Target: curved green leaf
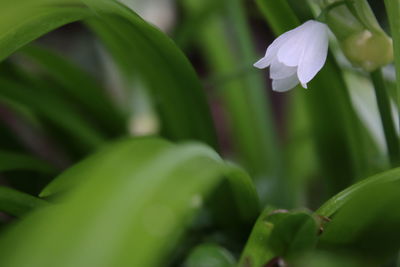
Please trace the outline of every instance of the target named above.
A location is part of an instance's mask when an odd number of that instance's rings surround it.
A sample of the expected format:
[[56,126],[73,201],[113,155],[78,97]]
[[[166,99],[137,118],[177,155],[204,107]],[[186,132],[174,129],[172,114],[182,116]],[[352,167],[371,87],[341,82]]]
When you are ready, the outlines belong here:
[[96,119],[96,123],[104,127],[102,129],[115,134],[120,134],[124,132],[125,124],[122,114],[110,100],[110,96],[107,96],[106,91],[101,85],[97,83],[93,77],[60,55],[47,49],[38,46],[30,45],[23,48],[18,54],[21,55],[40,66],[52,80],[56,81],[59,85],[60,89],[75,101],[80,104],[80,109],[87,113],[92,117]]
[[283,210],[279,210],[273,211],[272,207],[267,207],[259,217],[254,227],[244,250],[241,256],[239,266],[274,266],[273,263],[280,259],[290,261],[311,251],[315,246],[317,242],[318,225],[316,221],[309,213],[296,211],[290,212]]
[[15,190],[7,187],[0,186],[0,211],[4,212],[11,215],[18,216],[22,216],[34,209],[41,207],[44,207],[47,203],[42,200],[32,196]]
[[29,170],[41,172],[46,173],[51,173],[55,172],[55,168],[47,163],[32,156],[19,153],[12,152],[6,151],[0,151],[0,172],[16,170]]
[[91,12],[78,0],[38,0],[34,1],[28,0],[20,0],[16,1],[6,0],[2,2],[2,8],[0,12],[0,60],[3,60],[20,48],[41,36],[61,26],[87,17]]
[[341,192],[332,198],[316,211],[316,213],[323,216],[329,217],[333,220],[326,224],[326,229],[321,237],[320,246],[324,248],[337,252],[348,253],[352,253],[359,257],[368,259],[376,264],[384,262],[388,257],[393,256],[400,248],[398,225],[400,225],[400,214],[397,207],[400,200],[400,167],[389,171],[378,174],[362,181],[352,186]]
[[336,195],[322,205],[316,212],[318,215],[329,217],[335,214],[343,205],[352,200],[353,196],[354,196],[359,192],[364,190],[373,188],[378,185],[387,183],[391,184],[395,184],[396,182],[400,181],[400,168],[396,168],[373,176],[355,184],[349,187]]
[[[258,199],[250,178],[233,166],[222,161],[217,154],[207,147],[197,144],[174,145],[161,139],[150,139],[123,140],[107,147],[102,151],[65,172],[63,179],[80,180],[82,182],[60,200],[58,204],[34,214],[19,224],[0,241],[0,266],[54,266],[55,261],[60,266],[159,266],[181,237],[205,199],[227,177],[234,196],[226,210],[234,208],[240,211],[235,217],[225,218],[238,224],[250,223],[258,214]],[[237,203],[246,203],[246,209],[236,208]]]
[[209,266],[218,267],[231,267],[235,266],[235,260],[232,254],[224,248],[219,246],[215,244],[203,244],[194,248],[185,262],[184,266],[189,267],[211,267]]
[[158,30],[144,21],[129,9],[113,0],[23,0],[18,2],[7,0],[2,2],[2,9],[0,13],[0,60],[5,58],[22,46],[39,37],[51,30],[70,22],[83,19],[90,19],[89,23],[102,38],[105,43],[111,50],[127,75],[134,75],[133,70],[138,72],[152,93],[163,123],[162,128],[165,135],[175,140],[186,139],[197,139],[216,147],[217,143],[214,128],[206,100],[199,81],[192,67],[182,53],[171,40]]
[[381,266],[391,258],[394,258],[400,249],[400,233],[398,230],[400,223],[400,213],[398,207],[400,200],[400,181],[397,180],[390,183],[382,183],[353,192],[350,200],[342,205],[342,206],[332,218],[331,222],[327,223],[319,242],[319,247],[323,249],[332,251],[339,255],[352,255],[359,258],[365,259],[376,266]]
[[81,147],[92,149],[102,144],[105,138],[100,132],[95,130],[80,114],[73,106],[60,96],[54,93],[48,88],[40,87],[36,84],[28,85],[20,82],[16,82],[5,78],[0,78],[0,95],[11,100],[24,105],[64,131],[73,138],[79,149],[86,150]]

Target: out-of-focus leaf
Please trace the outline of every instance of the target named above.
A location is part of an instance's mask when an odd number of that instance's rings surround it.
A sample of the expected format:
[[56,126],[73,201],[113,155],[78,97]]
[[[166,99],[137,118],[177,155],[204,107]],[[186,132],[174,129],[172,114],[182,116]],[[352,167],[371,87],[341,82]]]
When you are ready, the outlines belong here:
[[207,147],[197,144],[174,145],[163,140],[148,138],[150,139],[123,140],[107,147],[103,151],[69,170],[67,176],[73,180],[81,180],[81,183],[58,200],[58,204],[34,213],[8,232],[0,241],[0,266],[41,266],[81,266],[159,266],[166,263],[168,253],[172,251],[203,202],[222,181],[227,177],[233,191],[231,205],[226,207],[227,211],[241,203],[242,207],[235,208],[240,211],[226,220],[237,221],[238,225],[252,222],[258,213],[258,201],[256,192],[249,177],[235,167],[222,161],[217,154]]
[[[275,126],[272,117],[270,105],[266,91],[266,83],[261,74],[254,69],[250,73],[249,69],[257,59],[250,33],[250,30],[241,0],[222,1],[218,0],[205,1],[189,0],[183,0],[182,3],[190,18],[202,17],[204,13],[210,13],[209,9],[214,10],[204,18],[203,24],[197,23],[197,29],[192,29],[196,34],[196,42],[202,50],[204,59],[212,74],[217,77],[215,82],[210,84],[224,103],[224,107],[235,151],[235,157],[252,175],[257,182],[257,187],[263,202],[271,201],[275,204],[286,205],[286,197],[281,194],[287,190],[281,189],[283,180],[277,177],[280,159],[280,152],[276,138]],[[275,196],[275,192],[280,192],[280,196]]]
[[22,216],[31,211],[37,208],[46,206],[46,202],[42,200],[32,196],[15,190],[7,187],[0,186],[0,211],[1,211],[14,216]]
[[53,93],[47,88],[38,88],[34,85],[31,87],[22,83],[15,82],[4,78],[0,78],[0,95],[18,103],[23,104],[31,109],[66,132],[70,136],[75,138],[77,144],[86,146],[86,148],[93,148],[99,146],[104,140],[103,135],[90,126],[71,105],[58,95]]
[[398,181],[376,183],[372,186],[365,187],[351,193],[351,198],[332,216],[332,221],[327,224],[320,240],[319,246],[324,249],[340,254],[351,255],[361,258],[366,259],[370,262],[376,264],[373,266],[380,266],[393,257],[394,257],[400,248],[400,233],[399,229],[400,221],[400,213],[398,207],[400,200],[400,182]]
[[7,0],[3,0],[0,19],[0,60],[4,59],[23,46],[48,32],[65,24],[73,22],[82,19],[91,13],[80,0],[21,0],[15,1]]
[[184,266],[187,267],[231,267],[235,266],[235,260],[232,254],[226,249],[215,244],[203,244],[194,248],[190,254],[185,262]]
[[30,45],[21,50],[20,54],[38,64],[45,73],[46,77],[49,77],[61,85],[59,89],[65,91],[70,98],[81,104],[81,109],[96,119],[96,123],[101,124],[106,131],[116,134],[120,134],[124,132],[124,122],[122,114],[117,110],[116,106],[112,104],[104,89],[90,75],[61,56],[49,50],[36,46]]
[[246,245],[243,251],[239,262],[239,266],[262,266],[275,257],[275,256],[269,247],[268,242],[269,237],[274,226],[274,224],[268,220],[268,217],[273,210],[272,208],[268,207],[262,213],[257,220],[250,235]]
[[204,93],[192,67],[175,44],[158,30],[145,22],[133,13],[119,5],[114,4],[110,1],[88,1],[89,6],[100,16],[88,21],[88,25],[97,33],[106,46],[110,50],[126,77],[138,74],[146,87],[150,90],[152,98],[161,120],[161,132],[166,136],[174,140],[189,139],[197,139],[216,147],[216,137],[209,110],[206,101]]
[[339,266],[344,267],[370,267],[377,266],[372,263],[362,259],[356,259],[349,256],[350,255],[344,256],[340,256],[336,254],[332,253],[322,252],[318,251],[313,253],[308,254],[302,257],[295,262],[294,266],[299,267],[335,267]]
[[325,203],[316,213],[322,216],[330,217],[332,221],[326,224],[326,229],[321,238],[321,247],[331,250],[344,252],[344,250],[357,256],[366,258],[373,262],[377,261],[382,263],[386,259],[394,254],[400,247],[398,225],[400,225],[400,214],[397,207],[400,200],[400,169],[398,168],[385,172],[381,173],[360,182],[348,188],[335,196]]
[[318,214],[322,216],[329,217],[333,215],[342,208],[342,206],[351,201],[354,196],[361,192],[365,190],[372,189],[382,184],[395,184],[399,183],[400,179],[400,168],[396,168],[373,176],[355,184],[349,187],[336,195],[322,205],[316,212]]
[[267,266],[273,262],[281,260],[290,261],[310,251],[315,247],[317,240],[318,227],[316,221],[311,215],[306,212],[273,211],[272,208],[267,208],[261,215],[255,225],[240,259],[240,266]]
[[0,151],[0,172],[16,170],[29,170],[36,171],[44,173],[52,173],[56,169],[47,163],[32,156],[24,154],[7,151]]
[[153,97],[162,120],[163,134],[176,140],[185,139],[197,139],[216,147],[217,141],[209,109],[199,81],[193,69],[183,54],[169,38],[158,30],[144,21],[129,9],[115,1],[103,0],[22,0],[17,2],[9,0],[4,0],[2,4],[2,9],[0,15],[0,60],[5,58],[21,47],[51,30],[73,21],[85,19],[90,19],[90,24],[100,36],[113,53],[125,74],[132,74],[132,70],[137,71],[153,93]]
[[274,254],[287,259],[295,258],[304,253],[311,250],[315,247],[317,240],[318,229],[316,220],[309,214],[305,212],[295,212],[287,214],[283,213],[280,220],[277,221],[272,231],[268,242],[270,247]]

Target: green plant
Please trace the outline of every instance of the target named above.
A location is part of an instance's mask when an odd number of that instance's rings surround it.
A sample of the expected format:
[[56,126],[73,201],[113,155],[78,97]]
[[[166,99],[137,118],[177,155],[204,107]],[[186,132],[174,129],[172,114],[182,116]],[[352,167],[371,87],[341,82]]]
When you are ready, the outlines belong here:
[[[251,2],[236,0],[174,1],[182,13],[174,30],[169,37],[123,4],[115,0],[2,0],[0,12],[0,236],[0,266],[11,267],[78,266],[247,266],[395,266],[400,243],[400,212],[397,207],[400,199],[400,147],[396,119],[400,81],[391,80],[381,68],[392,59],[392,40],[381,27],[371,8],[366,0],[330,1],[258,0]],[[274,35],[280,35],[315,17],[327,24],[334,34],[325,66],[309,84],[308,91],[299,88],[284,95],[269,94],[265,89],[269,87],[261,72],[251,67],[258,57],[253,26],[272,30]],[[83,52],[73,51],[72,56],[49,47],[44,38],[54,31],[69,38],[92,55],[80,60],[92,67],[92,71],[72,58],[82,56]],[[399,73],[399,51],[400,3],[396,0],[386,0],[387,15],[393,37],[395,69]],[[76,27],[85,37],[71,37],[65,27]],[[361,92],[371,92],[376,107],[372,108]],[[378,123],[371,126],[371,119],[362,110],[375,114]],[[206,69],[204,77],[196,73],[195,68]],[[286,110],[278,121],[277,109]],[[343,60],[343,53],[355,67]],[[141,0],[132,0],[133,9]],[[273,100],[285,104],[272,105]]]

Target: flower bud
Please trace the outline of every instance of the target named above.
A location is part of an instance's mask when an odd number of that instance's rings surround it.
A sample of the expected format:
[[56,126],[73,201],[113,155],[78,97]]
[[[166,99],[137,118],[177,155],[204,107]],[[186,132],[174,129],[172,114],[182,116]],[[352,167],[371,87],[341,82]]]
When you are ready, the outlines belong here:
[[369,72],[373,71],[380,67],[388,64],[393,61],[393,47],[392,40],[385,35],[379,34],[374,34],[367,30],[362,31],[351,35],[347,38],[341,41],[341,46],[346,56],[353,65],[358,66]]
[[[393,46],[391,38],[386,34],[380,26],[369,5],[366,0],[358,0],[345,5],[339,6],[332,9],[326,14],[326,22],[337,38],[345,55],[354,66],[360,67],[369,72],[388,64],[393,61]],[[332,4],[342,0],[321,0],[321,7],[325,8]]]

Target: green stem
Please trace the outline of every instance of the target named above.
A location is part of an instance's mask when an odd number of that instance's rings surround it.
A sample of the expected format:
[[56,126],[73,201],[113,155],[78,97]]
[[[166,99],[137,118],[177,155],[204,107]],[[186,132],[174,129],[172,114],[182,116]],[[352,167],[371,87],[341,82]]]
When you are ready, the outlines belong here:
[[[231,73],[237,72],[238,68],[244,70],[248,67],[253,70],[252,64],[259,58],[255,51],[247,19],[245,15],[242,0],[233,0],[226,2],[219,0],[224,3],[221,8],[216,10],[196,29],[191,29],[197,32],[197,41],[207,59],[207,63],[211,72],[218,77],[233,78],[229,80],[224,79],[222,83],[215,84],[218,94],[223,101],[227,119],[232,136],[234,148],[238,159],[242,165],[246,167],[257,182],[260,195],[275,203],[284,199],[281,194],[273,201],[270,192],[264,192],[262,188],[271,188],[270,184],[282,179],[277,179],[280,159],[277,153],[279,152],[275,126],[271,110],[270,101],[266,93],[266,81],[261,72],[247,72],[242,75],[231,76]],[[209,1],[183,0],[183,5],[190,17],[195,17],[206,9]],[[282,192],[282,189],[274,189],[273,192]]]
[[400,158],[400,146],[391,110],[390,102],[390,98],[386,89],[385,83],[381,69],[372,72],[371,75],[372,81],[374,85],[377,102],[380,114],[385,136],[388,149],[389,156],[392,166],[397,166],[399,162]]
[[330,5],[329,5],[323,9],[322,10],[320,14],[316,19],[316,20],[321,22],[326,23],[326,15],[333,9],[340,6],[344,5],[348,5],[348,2],[346,1],[338,1],[340,2],[336,2]]
[[[397,96],[397,106],[400,107],[400,0],[385,0],[385,4],[389,20],[391,31],[392,39],[393,37],[394,53],[396,70],[397,84],[397,88],[396,92]],[[399,118],[400,120],[400,115]]]

